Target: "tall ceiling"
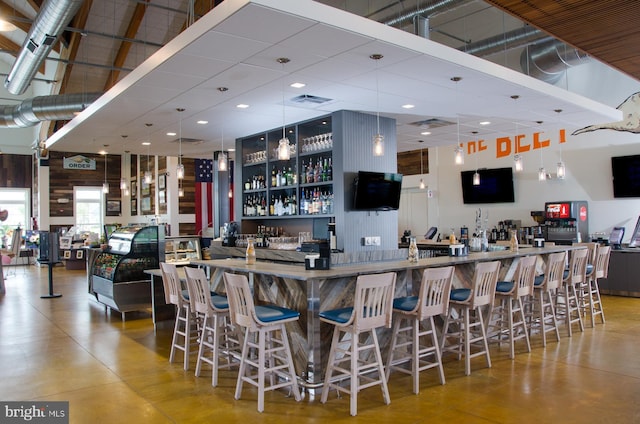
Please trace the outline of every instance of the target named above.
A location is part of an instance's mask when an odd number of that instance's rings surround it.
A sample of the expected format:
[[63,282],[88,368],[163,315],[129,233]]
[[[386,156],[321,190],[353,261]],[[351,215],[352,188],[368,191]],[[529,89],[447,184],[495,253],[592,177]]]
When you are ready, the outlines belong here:
[[[136,151],[142,139],[152,139],[157,153],[175,152],[175,139],[167,140],[166,132],[180,124],[182,140],[194,141],[183,154],[197,156],[220,148],[223,136],[226,140],[281,125],[284,108],[291,122],[324,113],[324,107],[297,106],[290,99],[297,95],[334,92],[333,101],[347,108],[394,117],[398,122],[398,151],[405,151],[427,146],[453,144],[461,136],[509,133],[515,125],[536,125],[535,121],[557,121],[561,125],[582,125],[585,116],[572,115],[572,99],[567,103],[539,99],[531,120],[518,122],[517,115],[531,115],[532,106],[518,84],[499,84],[494,87],[502,98],[501,112],[488,117],[482,114],[481,97],[490,98],[489,93],[473,92],[464,78],[460,83],[452,83],[449,77],[464,76],[465,68],[442,68],[438,81],[421,79],[423,73],[438,73],[431,62],[428,69],[419,70],[420,60],[379,40],[371,43],[343,31],[315,34],[327,39],[293,39],[288,43],[275,42],[235,60],[243,66],[230,71],[225,86],[233,83],[233,79],[244,78],[260,82],[253,89],[265,96],[263,107],[234,120],[235,131],[224,114],[206,118],[213,124],[204,127],[191,124],[205,108],[197,102],[215,102],[214,93],[198,98],[202,91],[187,86],[191,77],[199,77],[200,69],[215,65],[202,60],[207,54],[192,52],[170,72],[180,77],[165,80],[168,87],[146,88],[158,92],[170,87],[174,92],[157,98],[159,113],[142,113],[126,122],[114,120],[114,125],[93,137],[83,133],[84,142],[52,145],[52,150],[100,151],[104,145]],[[104,93],[128,76],[133,81],[136,76],[134,70],[223,1],[217,0],[84,0],[25,95],[12,95],[3,88],[2,100],[8,105],[15,105],[26,97],[47,94]],[[463,50],[477,42],[527,27],[514,14],[542,29],[550,28],[567,37],[569,43],[637,78],[640,74],[630,52],[634,45],[620,42],[620,49],[602,49],[589,32],[562,32],[562,28],[580,28],[579,20],[572,26],[567,23],[574,17],[589,25],[589,14],[561,12],[518,8],[518,4],[531,3],[500,0],[489,2],[506,9],[509,15],[481,0],[418,1],[382,0],[365,2],[354,0],[324,0],[318,2],[413,33],[416,27],[414,15],[417,8],[429,16],[428,23],[420,22],[429,39],[445,46]],[[1,0],[0,13],[18,29],[0,36],[1,60],[10,69],[32,24],[43,4],[43,0]],[[520,56],[523,46],[514,47],[505,44],[483,54],[484,58],[507,68],[520,70]],[[44,121],[37,139],[47,141],[67,121]],[[308,78],[308,92],[282,88],[285,78]],[[381,52],[388,48],[387,61],[355,63],[358,54]],[[597,11],[604,1],[598,0],[562,2]],[[269,27],[265,16],[265,27],[244,29],[248,33],[264,31],[265,42],[277,29]],[[427,107],[410,110],[399,109],[400,104],[425,102],[425,97],[431,101]],[[344,81],[344,91],[352,95],[352,102],[339,100],[340,86],[331,79]],[[287,68],[275,62],[280,55],[291,56],[293,62]],[[459,99],[474,95],[478,101],[465,109]],[[622,10],[618,5],[630,2],[608,0],[606,10]],[[398,92],[414,83],[415,95],[402,97]],[[490,129],[480,126],[479,121],[489,118],[493,123]],[[545,0],[536,3],[552,8],[557,1]],[[230,46],[206,46],[216,52]],[[305,42],[317,50],[305,53]],[[340,69],[330,75],[329,64]],[[410,72],[399,64],[409,65],[415,65]],[[209,90],[220,87],[211,84],[219,80],[210,81]],[[347,46],[351,52],[334,49]],[[233,96],[241,88],[231,87]],[[283,108],[282,93],[288,97]],[[517,100],[508,100],[513,95],[522,96]],[[240,27],[235,42],[243,35]],[[218,38],[211,38],[215,43],[225,43]],[[461,122],[460,130],[454,124],[457,119]],[[186,108],[182,114],[176,108]]]

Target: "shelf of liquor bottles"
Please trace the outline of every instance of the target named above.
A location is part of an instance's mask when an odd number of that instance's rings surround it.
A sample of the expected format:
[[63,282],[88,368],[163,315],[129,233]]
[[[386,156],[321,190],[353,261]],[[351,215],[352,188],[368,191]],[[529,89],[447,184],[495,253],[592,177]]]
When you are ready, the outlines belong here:
[[[281,218],[306,218],[321,215],[330,216],[334,213],[333,168],[333,141],[330,116],[319,119],[305,122],[270,131],[238,140],[236,149],[241,152],[242,162],[242,219]],[[278,147],[285,136],[288,140],[290,147],[288,160],[278,157]]]

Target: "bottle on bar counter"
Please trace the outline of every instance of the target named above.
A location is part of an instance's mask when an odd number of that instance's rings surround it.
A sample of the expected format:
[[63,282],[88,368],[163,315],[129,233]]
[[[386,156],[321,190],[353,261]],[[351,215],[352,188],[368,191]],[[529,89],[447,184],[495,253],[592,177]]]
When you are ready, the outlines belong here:
[[256,254],[254,244],[254,239],[252,238],[248,238],[247,242],[246,255],[246,263],[247,265],[251,265],[255,264],[256,260]]
[[510,246],[510,250],[513,252],[517,252],[519,248],[519,246],[517,236],[517,230],[512,228],[511,233]]

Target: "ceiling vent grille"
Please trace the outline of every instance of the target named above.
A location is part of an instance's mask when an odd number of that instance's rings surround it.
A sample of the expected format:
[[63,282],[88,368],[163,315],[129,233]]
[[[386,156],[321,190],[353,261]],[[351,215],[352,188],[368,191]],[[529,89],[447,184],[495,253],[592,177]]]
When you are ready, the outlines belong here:
[[[199,139],[187,138],[183,138],[181,139],[182,143],[189,145],[199,145],[204,143],[204,140]],[[179,137],[178,139],[171,140],[171,143],[176,143],[177,145],[180,141]]]
[[427,119],[410,123],[410,125],[423,128],[427,128],[432,129],[447,126],[453,125],[456,123],[449,121],[444,120],[436,118],[430,118],[432,119]]
[[291,99],[291,102],[298,103],[323,104],[332,101],[332,99],[316,96],[304,94],[295,97]]

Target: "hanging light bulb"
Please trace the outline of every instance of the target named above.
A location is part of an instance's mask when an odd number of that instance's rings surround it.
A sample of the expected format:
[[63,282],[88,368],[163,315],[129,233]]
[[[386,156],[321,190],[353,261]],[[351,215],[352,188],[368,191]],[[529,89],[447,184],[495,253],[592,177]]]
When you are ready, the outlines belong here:
[[146,123],[145,125],[147,128],[147,141],[142,144],[147,146],[147,169],[144,174],[144,178],[143,180],[146,185],[147,185],[151,184],[152,180],[152,174],[150,170],[150,147],[149,147],[151,143],[150,140],[150,129],[153,124],[151,123]]
[[378,61],[384,57],[380,54],[371,54],[370,59],[376,60],[376,113],[377,131],[373,138],[373,152],[374,156],[384,156],[384,136],[380,133],[379,102],[379,92],[378,69]]
[[547,179],[546,175],[546,171],[544,167],[540,167],[538,173],[538,180],[540,181],[544,181]]
[[423,149],[420,150],[421,166],[421,176],[419,185],[419,189],[425,189],[426,187],[426,186],[422,177],[423,173]]
[[227,170],[228,160],[227,155],[224,151],[224,134],[222,130],[222,144],[221,151],[218,156],[218,171],[225,171]]
[[180,185],[178,189],[178,197],[184,197],[184,190],[182,186]]
[[175,108],[180,113],[179,126],[179,155],[178,159],[179,161],[176,170],[176,177],[179,179],[183,179],[185,174],[184,166],[182,163],[182,153],[181,149],[182,139],[182,113],[186,109],[182,108]]
[[[454,161],[456,165],[464,165],[464,149],[460,141],[460,116],[459,112],[456,112],[456,118],[457,142],[456,147],[454,151]],[[452,77],[451,80],[455,83],[456,89],[456,109],[459,105],[458,94],[458,82],[463,79],[460,77]]]
[[[284,78],[282,84],[282,114],[283,118],[282,137],[279,141],[279,144],[277,150],[278,154],[277,155],[279,160],[290,160],[290,147],[289,140],[286,136],[285,119],[285,99]],[[290,59],[283,57],[277,59],[278,63],[282,64],[282,67],[284,71],[284,65],[290,61]]]
[[130,193],[128,185],[123,189],[123,194],[126,198],[127,197],[131,194]]
[[[105,194],[108,194],[109,192],[109,186],[107,178],[107,164],[108,166],[107,157],[107,152],[105,151],[104,155],[105,159],[104,176],[104,180],[102,188],[102,192]],[[106,144],[105,147],[107,146]]]
[[524,170],[523,163],[523,159],[521,155],[519,154],[515,154],[514,157],[515,172],[521,172]]
[[564,179],[566,174],[566,171],[564,163],[561,161],[557,163],[557,167],[556,172],[558,180],[559,179]]
[[476,171],[473,175],[473,179],[472,182],[474,186],[479,186],[481,181],[480,180],[480,175],[477,170]]

